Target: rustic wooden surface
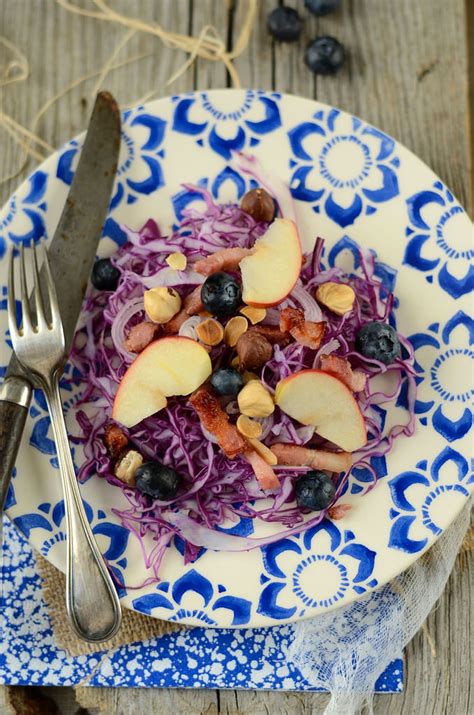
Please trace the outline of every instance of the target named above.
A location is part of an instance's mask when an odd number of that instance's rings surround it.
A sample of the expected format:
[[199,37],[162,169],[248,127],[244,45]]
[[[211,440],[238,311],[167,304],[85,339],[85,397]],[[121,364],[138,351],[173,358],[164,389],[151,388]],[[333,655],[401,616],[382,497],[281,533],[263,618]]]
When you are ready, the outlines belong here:
[[[400,140],[434,169],[472,214],[474,208],[469,97],[474,100],[472,89],[468,93],[468,33],[474,43],[474,0],[343,0],[341,12],[325,18],[306,20],[302,40],[295,45],[273,45],[266,32],[266,15],[278,0],[262,0],[249,47],[236,63],[244,86],[253,86],[313,97],[362,116]],[[27,125],[44,102],[81,75],[101,69],[125,33],[125,29],[68,14],[52,0],[0,0],[0,33],[21,47],[31,62],[31,76],[26,86],[5,90],[0,97],[1,108]],[[464,715],[474,711],[473,685],[472,552],[457,563],[446,590],[425,626],[406,649],[406,679],[404,695],[376,696],[376,714]],[[152,712],[187,714],[253,713],[297,714],[322,712],[327,695],[260,693],[239,691],[133,691],[116,689],[103,691],[100,711],[109,715],[130,715]],[[184,61],[186,55],[164,49],[160,42],[149,35],[137,34],[119,54],[118,60],[144,53],[146,58],[111,73],[103,85],[112,91],[122,105],[133,103],[154,89],[158,95],[230,85],[225,68],[200,61],[169,88],[164,82]],[[160,23],[173,31],[198,33],[205,23],[215,24],[230,46],[238,33],[245,0],[116,0],[114,6],[126,13]],[[40,125],[41,136],[56,147],[84,127],[91,107],[94,78],[69,93],[49,110]],[[350,51],[350,60],[337,77],[315,79],[302,64],[303,45],[317,34],[335,34]],[[17,689],[14,694],[17,712],[29,702],[29,712],[55,713],[53,702],[44,700],[45,695],[54,698],[59,713],[76,713],[81,709],[70,689]],[[18,166],[18,153],[5,133],[0,132],[1,170],[5,175]],[[25,173],[21,177],[0,185],[0,199],[2,204]],[[6,712],[6,692],[0,688],[0,713]],[[91,695],[81,694],[81,705],[90,707]],[[286,0],[286,4],[303,8],[303,0]],[[89,713],[100,712],[96,701]],[[74,0],[86,8],[88,0]]]

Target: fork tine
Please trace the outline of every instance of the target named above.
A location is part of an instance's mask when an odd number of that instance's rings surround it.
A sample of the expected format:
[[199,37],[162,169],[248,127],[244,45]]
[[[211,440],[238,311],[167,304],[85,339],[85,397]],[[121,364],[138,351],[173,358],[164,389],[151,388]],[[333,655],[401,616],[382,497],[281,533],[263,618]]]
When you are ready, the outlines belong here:
[[24,244],[22,243],[20,247],[20,287],[21,297],[22,319],[22,324],[21,333],[25,334],[34,330],[33,328],[29,303],[29,299],[27,287]]
[[36,244],[33,240],[33,265],[34,287],[35,302],[37,322],[38,329],[46,327],[47,323],[45,316],[43,300],[41,290],[39,274],[38,261]]
[[48,292],[49,304],[52,326],[58,323],[61,323],[61,318],[59,309],[54,281],[51,272],[45,244],[43,242],[42,246],[45,274],[46,272],[46,284]]
[[7,298],[9,330],[12,338],[16,338],[19,336],[19,332],[16,315],[15,285],[14,272],[14,250],[12,249],[10,254],[9,263],[8,290]]

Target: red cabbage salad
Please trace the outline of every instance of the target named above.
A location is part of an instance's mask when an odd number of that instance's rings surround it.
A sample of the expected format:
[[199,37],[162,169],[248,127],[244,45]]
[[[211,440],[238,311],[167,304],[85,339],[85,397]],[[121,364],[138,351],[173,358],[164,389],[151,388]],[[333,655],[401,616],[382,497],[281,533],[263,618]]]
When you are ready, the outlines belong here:
[[[78,477],[81,482],[96,474],[123,492],[128,506],[113,512],[139,540],[145,564],[152,574],[146,583],[156,582],[164,553],[175,536],[182,538],[185,564],[193,560],[201,548],[238,552],[260,547],[320,523],[324,518],[339,519],[351,508],[343,499],[352,470],[361,469],[371,476],[366,492],[377,483],[376,461],[388,453],[398,435],[413,435],[416,386],[412,346],[394,327],[393,296],[375,274],[375,255],[361,248],[357,269],[350,275],[338,267],[323,267],[324,241],[317,237],[313,251],[303,255],[289,188],[265,174],[253,158],[239,156],[240,170],[252,174],[256,188],[246,193],[239,204],[218,205],[206,189],[186,184],[185,188],[201,195],[205,205],[184,208],[180,225],[166,237],[153,217],[138,231],[123,227],[128,240],[112,257],[95,263],[71,357],[82,390],[74,411],[85,456]],[[226,528],[246,517],[277,525],[273,534],[260,538],[234,535]],[[398,403],[407,409],[395,410],[398,423],[385,424],[385,411]]]

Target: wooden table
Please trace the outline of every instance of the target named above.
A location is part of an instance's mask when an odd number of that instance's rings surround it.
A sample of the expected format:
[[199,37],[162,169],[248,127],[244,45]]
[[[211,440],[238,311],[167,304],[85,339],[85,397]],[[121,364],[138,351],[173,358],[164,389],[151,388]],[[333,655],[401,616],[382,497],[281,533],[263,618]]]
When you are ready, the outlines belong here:
[[[434,169],[471,213],[474,208],[472,158],[473,137],[469,122],[474,96],[468,73],[468,27],[471,35],[471,71],[474,67],[474,0],[343,0],[341,12],[318,20],[307,15],[302,40],[294,45],[273,45],[266,31],[266,14],[277,5],[277,0],[261,0],[249,47],[236,63],[242,85],[276,90],[316,98],[363,117],[401,141]],[[0,0],[0,33],[19,46],[31,61],[31,75],[27,83],[3,90],[1,108],[27,125],[43,103],[81,75],[100,70],[127,32],[126,28],[68,14],[52,0]],[[441,600],[406,651],[406,682],[404,695],[376,696],[375,711],[383,714],[464,715],[474,711],[472,677],[474,633],[472,627],[472,552],[466,551],[458,561]],[[104,692],[101,711],[110,715],[136,715],[148,712],[182,714],[253,713],[297,714],[322,712],[327,695],[212,691],[135,691],[112,689]],[[185,54],[167,49],[154,37],[138,32],[119,53],[116,62],[142,54],[145,58],[111,72],[104,83],[123,105],[130,104],[155,89],[158,95],[230,85],[224,66],[200,61],[169,88],[164,84],[185,59]],[[246,0],[116,0],[113,7],[177,32],[197,34],[206,22],[215,25],[230,47],[237,36]],[[84,128],[91,108],[94,78],[77,87],[51,107],[38,127],[42,137],[53,146],[57,146]],[[304,45],[317,34],[336,35],[351,52],[347,66],[335,77],[314,77],[301,62]],[[15,689],[16,712],[24,712],[29,699],[32,712],[54,712],[52,702],[41,701],[38,689]],[[18,164],[18,153],[3,131],[0,136],[3,174],[10,173]],[[54,688],[45,693],[60,703],[61,713],[75,713],[79,707],[71,690]],[[2,204],[25,173],[0,187]],[[5,711],[5,690],[0,690],[0,712]],[[287,0],[286,4],[303,9],[303,1]],[[88,0],[73,0],[85,8]],[[83,706],[87,706],[87,697],[81,694]]]

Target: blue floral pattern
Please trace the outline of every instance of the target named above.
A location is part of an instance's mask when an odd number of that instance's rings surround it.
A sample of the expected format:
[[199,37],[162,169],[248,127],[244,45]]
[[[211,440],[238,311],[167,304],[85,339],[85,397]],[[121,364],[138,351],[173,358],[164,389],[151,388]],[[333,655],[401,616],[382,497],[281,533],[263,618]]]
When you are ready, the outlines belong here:
[[207,147],[228,161],[234,151],[241,151],[258,146],[263,136],[276,130],[281,126],[281,120],[279,106],[280,95],[276,93],[268,94],[261,91],[247,90],[242,98],[238,100],[233,108],[221,108],[211,93],[191,94],[173,98],[175,102],[172,130],[194,138],[198,146]]
[[48,185],[48,174],[41,170],[36,170],[18,191],[11,198],[3,210],[0,219],[0,259],[4,256],[8,241],[18,245],[32,240],[36,241],[46,235],[45,224],[45,213],[47,205],[44,200]]
[[472,427],[472,400],[474,393],[472,385],[466,384],[464,377],[472,373],[474,365],[474,320],[461,310],[455,313],[442,327],[439,323],[432,323],[425,333],[417,333],[408,337],[415,351],[418,390],[415,411],[424,426],[429,420],[436,431],[449,442],[453,442],[464,437]]
[[[415,409],[417,421],[416,450],[424,459],[403,448],[370,460],[380,480],[368,497],[363,496],[373,478],[367,469],[355,470],[341,501],[353,505],[348,517],[257,551],[226,555],[224,570],[215,565],[220,555],[202,548],[193,564],[183,564],[183,543],[176,537],[164,558],[162,582],[141,588],[120,589],[124,605],[154,616],[212,627],[242,628],[282,623],[337,607],[387,581],[386,556],[401,572],[421,549],[427,548],[457,513],[471,486],[466,466],[472,420],[470,386],[465,378],[472,360],[473,322],[466,303],[472,283],[471,248],[463,243],[472,225],[449,191],[427,169],[382,132],[345,113],[312,102],[259,91],[225,91],[182,95],[124,112],[122,155],[100,249],[102,256],[124,242],[123,222],[136,229],[152,216],[165,227],[179,221],[185,208],[199,208],[200,194],[180,185],[181,180],[206,187],[217,201],[238,201],[255,183],[233,160],[234,151],[255,152],[265,169],[290,184],[303,237],[320,232],[327,238],[323,265],[352,271],[359,266],[358,242],[367,250],[377,249],[375,271],[387,290],[396,292],[393,318],[414,345],[418,391]],[[56,469],[56,457],[44,398],[35,392],[7,505],[9,516],[41,553],[57,563],[65,563],[64,507]],[[52,235],[59,202],[64,200],[77,163],[81,140],[75,138],[34,172],[0,212],[0,260],[9,246]],[[144,580],[138,546],[112,510],[118,490],[109,496],[105,482],[93,477],[81,486],[93,529],[118,583],[138,584]],[[10,349],[6,316],[5,261],[0,262],[0,340]],[[380,227],[396,215],[401,241],[380,241]],[[259,525],[244,519],[228,528],[238,535],[259,537]],[[78,399],[69,374],[62,387],[66,411]],[[367,529],[368,502],[378,508],[380,531]],[[177,147],[186,147],[186,174]],[[406,394],[402,388],[398,407],[406,407]],[[380,406],[381,425],[391,416]],[[73,455],[77,463],[83,457],[78,444]],[[4,374],[9,350],[5,350],[0,376]],[[37,468],[34,481],[30,479],[32,458]]]
[[[359,595],[365,593],[367,589],[376,587],[378,581],[372,577],[375,565],[376,553],[362,544],[356,542],[354,533],[348,530],[341,533],[336,524],[325,519],[321,524],[294,538],[283,539],[262,549],[264,569],[260,580],[264,585],[260,595],[257,612],[276,620],[305,616],[308,607],[316,610],[333,606],[341,600],[347,590],[351,589]],[[295,594],[298,605],[289,606],[283,605],[289,601],[285,592],[290,589]],[[285,571],[280,564],[280,560],[285,562]]]
[[469,496],[474,477],[467,459],[448,445],[429,465],[427,460],[420,461],[414,470],[401,473],[388,481],[393,504],[389,517],[394,521],[390,530],[389,547],[409,553],[416,553],[428,547],[430,535],[440,535],[446,526],[442,505],[446,505],[448,499],[457,500],[461,505]]
[[441,182],[436,181],[431,188],[419,192],[407,198],[407,207],[409,222],[406,230],[407,242],[404,259],[406,264],[424,273],[429,283],[436,279],[441,289],[455,299],[468,294],[474,289],[474,249],[471,238],[459,229],[459,220],[464,220],[464,211],[452,194]]
[[[353,224],[359,216],[374,213],[380,204],[392,200],[399,192],[397,173],[399,163],[394,140],[373,127],[367,125],[355,117],[351,117],[335,109],[316,111],[311,119],[291,128],[288,133],[292,154],[290,161],[291,176],[290,185],[292,194],[295,199],[309,203],[317,214],[324,208],[325,213],[342,228]],[[347,161],[341,161],[342,154],[346,157]]]
[[[147,195],[160,189],[164,183],[162,164],[165,154],[164,142],[166,129],[166,120],[145,112],[142,105],[133,110],[127,110],[122,113],[122,149],[117,170],[117,176],[110,206],[111,210],[115,208],[124,200],[129,205],[135,203],[141,195]],[[69,186],[72,182],[75,164],[80,146],[78,141],[72,140],[58,158],[56,173],[57,178]]]

